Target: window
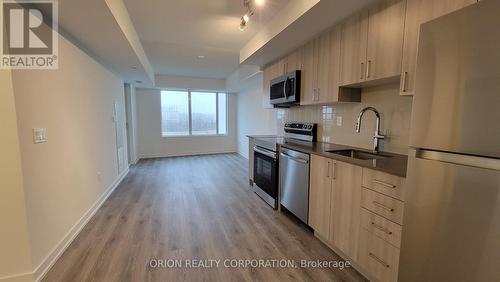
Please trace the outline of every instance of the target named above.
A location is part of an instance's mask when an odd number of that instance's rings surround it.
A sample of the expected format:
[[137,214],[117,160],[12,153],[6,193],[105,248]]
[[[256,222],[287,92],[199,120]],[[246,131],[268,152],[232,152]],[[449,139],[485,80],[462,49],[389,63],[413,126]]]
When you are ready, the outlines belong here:
[[179,91],[161,91],[162,136],[166,137],[177,136],[192,136],[215,135],[223,135],[227,134],[227,93]]
[[189,97],[188,92],[178,91],[161,91],[161,101],[162,123],[162,136],[185,136],[190,134],[189,117]]

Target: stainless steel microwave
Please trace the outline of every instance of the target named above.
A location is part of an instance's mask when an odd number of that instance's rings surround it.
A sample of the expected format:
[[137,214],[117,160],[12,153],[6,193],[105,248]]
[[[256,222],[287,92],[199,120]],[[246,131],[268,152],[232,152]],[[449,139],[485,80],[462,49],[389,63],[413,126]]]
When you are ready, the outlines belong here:
[[270,87],[270,102],[276,107],[288,107],[300,104],[300,78],[301,74],[300,70],[296,70],[286,75],[281,76],[271,80]]

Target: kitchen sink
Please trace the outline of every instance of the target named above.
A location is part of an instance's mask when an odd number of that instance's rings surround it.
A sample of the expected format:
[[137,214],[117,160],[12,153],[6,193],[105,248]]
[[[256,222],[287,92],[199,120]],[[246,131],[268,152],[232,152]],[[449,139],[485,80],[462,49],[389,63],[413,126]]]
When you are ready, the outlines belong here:
[[348,149],[346,150],[337,150],[325,151],[327,152],[352,158],[356,159],[365,160],[370,160],[383,159],[392,158],[392,156],[376,153],[372,153],[363,151]]

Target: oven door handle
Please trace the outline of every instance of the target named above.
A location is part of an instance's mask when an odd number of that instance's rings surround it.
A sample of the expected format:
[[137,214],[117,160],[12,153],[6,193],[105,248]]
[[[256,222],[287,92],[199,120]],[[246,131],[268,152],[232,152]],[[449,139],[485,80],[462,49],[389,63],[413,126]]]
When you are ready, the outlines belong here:
[[270,157],[274,159],[276,159],[276,155],[275,153],[267,152],[263,150],[256,147],[254,147],[254,151],[264,155]]
[[308,164],[309,162],[310,161],[298,158],[293,157],[282,152],[280,152],[280,155],[283,157],[287,158],[291,160],[305,164]]

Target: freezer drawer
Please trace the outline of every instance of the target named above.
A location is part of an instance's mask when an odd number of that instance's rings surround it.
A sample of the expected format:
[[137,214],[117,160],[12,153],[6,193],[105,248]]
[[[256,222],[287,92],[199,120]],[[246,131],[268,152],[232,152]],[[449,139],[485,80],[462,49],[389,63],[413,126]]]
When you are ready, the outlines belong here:
[[[418,152],[409,158],[409,170],[406,185],[406,196],[399,277],[400,281],[500,281],[500,211],[500,174],[498,170],[500,160],[470,157],[436,152],[432,153],[436,160],[422,159]],[[482,164],[489,169],[474,167]],[[457,164],[460,162],[469,164]]]

